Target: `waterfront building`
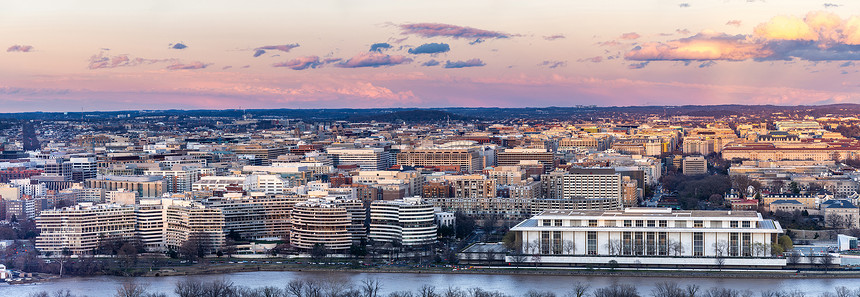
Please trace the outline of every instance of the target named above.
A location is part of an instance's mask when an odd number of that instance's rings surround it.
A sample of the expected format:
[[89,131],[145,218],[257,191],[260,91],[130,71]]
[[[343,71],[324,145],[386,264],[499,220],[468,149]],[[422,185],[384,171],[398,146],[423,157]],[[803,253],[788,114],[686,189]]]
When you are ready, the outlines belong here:
[[433,205],[425,202],[419,197],[413,197],[390,201],[374,201],[370,206],[370,220],[368,238],[376,242],[398,242],[405,246],[417,246],[431,244],[435,242],[437,235],[437,226],[434,222],[435,218]]
[[771,255],[771,246],[777,243],[777,237],[784,232],[779,223],[762,217],[759,213],[751,211],[719,211],[673,210],[666,208],[629,208],[622,210],[605,211],[547,210],[522,222],[510,230],[516,234],[517,251],[506,259],[511,262],[557,265],[605,265],[611,262],[621,265],[653,266],[669,265],[704,266],[741,266],[780,267],[786,265],[786,260]]
[[40,232],[36,239],[36,247],[41,253],[50,252],[58,255],[66,249],[73,254],[86,254],[91,253],[99,246],[99,242],[105,240],[121,239],[130,240],[135,237],[135,205],[102,204],[96,205],[89,203],[81,203],[74,206],[56,210],[43,210],[36,219],[36,225]]

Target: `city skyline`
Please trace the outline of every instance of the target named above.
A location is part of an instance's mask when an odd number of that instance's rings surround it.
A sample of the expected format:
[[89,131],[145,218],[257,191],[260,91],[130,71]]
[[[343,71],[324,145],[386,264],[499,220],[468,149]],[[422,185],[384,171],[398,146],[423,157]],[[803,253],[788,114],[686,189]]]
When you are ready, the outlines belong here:
[[343,2],[337,1],[303,2],[157,2],[125,3],[101,1],[78,3],[42,1],[4,4],[0,17],[0,36],[4,36],[0,58],[0,102],[6,112],[154,109],[449,107],[527,107],[587,105],[610,106],[708,104],[823,104],[860,102],[855,61],[860,59],[860,14],[856,14],[858,4],[817,1],[715,1],[615,1],[596,3],[545,1],[534,3],[484,1],[407,3],[383,1]]

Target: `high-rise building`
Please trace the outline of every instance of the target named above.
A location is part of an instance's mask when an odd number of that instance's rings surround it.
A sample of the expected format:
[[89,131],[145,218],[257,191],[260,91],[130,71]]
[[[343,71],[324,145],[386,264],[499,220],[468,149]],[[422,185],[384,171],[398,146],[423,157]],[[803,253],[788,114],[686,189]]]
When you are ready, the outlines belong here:
[[368,237],[375,242],[398,242],[405,246],[429,245],[435,242],[437,235],[437,226],[434,221],[435,217],[432,204],[426,203],[420,198],[414,197],[390,201],[374,201],[370,207],[370,221]]

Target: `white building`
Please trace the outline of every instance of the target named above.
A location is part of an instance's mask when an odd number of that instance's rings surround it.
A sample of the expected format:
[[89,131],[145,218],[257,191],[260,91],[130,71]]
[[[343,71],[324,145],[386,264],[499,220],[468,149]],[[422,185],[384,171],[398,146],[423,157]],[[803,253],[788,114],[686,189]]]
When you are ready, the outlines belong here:
[[251,185],[250,177],[246,176],[206,176],[201,178],[192,184],[192,191],[212,191],[219,190],[224,191],[227,186],[233,185],[240,186],[246,190],[250,189]]
[[702,156],[688,156],[683,159],[682,164],[683,168],[682,171],[684,175],[698,175],[707,173],[707,163],[706,159]]
[[516,239],[520,246],[519,251],[506,259],[511,262],[557,264],[604,265],[612,261],[624,265],[748,266],[785,266],[786,259],[771,257],[771,245],[777,242],[777,238],[783,231],[779,223],[771,220],[763,219],[759,213],[751,211],[698,211],[692,210],[674,211],[670,209],[650,208],[628,208],[622,211],[590,211],[548,210],[517,225],[510,230],[516,233]]
[[327,149],[327,154],[332,157],[336,166],[339,165],[354,165],[358,166],[360,170],[386,170],[390,162],[388,156],[382,148],[360,148],[350,149],[333,147]]
[[373,202],[370,207],[370,221],[368,239],[379,242],[399,242],[406,246],[428,245],[435,242],[437,235],[433,205],[422,201],[420,197],[413,197],[389,201],[378,200]]

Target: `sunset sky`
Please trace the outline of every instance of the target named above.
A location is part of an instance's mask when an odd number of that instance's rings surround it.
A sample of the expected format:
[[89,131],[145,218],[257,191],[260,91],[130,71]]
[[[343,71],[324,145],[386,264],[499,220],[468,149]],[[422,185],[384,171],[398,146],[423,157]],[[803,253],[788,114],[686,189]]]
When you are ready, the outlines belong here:
[[805,104],[860,103],[860,26],[860,1],[831,2],[803,0],[757,1],[750,0],[504,1],[81,1],[0,1],[0,47],[7,50],[0,52],[0,112],[159,109],[439,107],[519,107],[593,104],[602,106],[710,104]]

